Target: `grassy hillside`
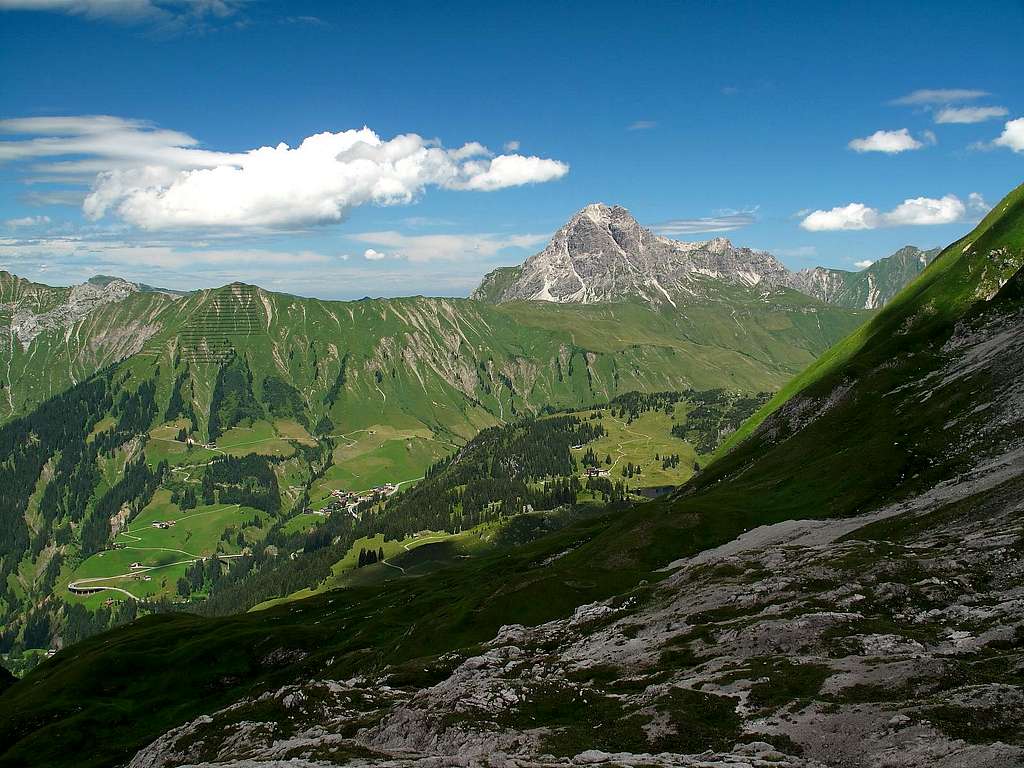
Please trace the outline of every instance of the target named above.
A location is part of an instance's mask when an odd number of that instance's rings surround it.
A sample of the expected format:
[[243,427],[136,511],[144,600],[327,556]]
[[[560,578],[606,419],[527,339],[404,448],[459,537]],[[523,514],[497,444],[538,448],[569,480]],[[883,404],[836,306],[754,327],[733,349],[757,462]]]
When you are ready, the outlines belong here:
[[[723,387],[752,390],[774,389],[869,315],[823,305],[794,292],[760,293],[726,285],[716,299],[678,311],[655,310],[638,304],[580,307],[535,304],[495,307],[473,301],[423,298],[330,302],[288,296],[238,284],[176,298],[162,292],[140,292],[93,309],[82,318],[48,327],[29,341],[15,337],[10,328],[15,314],[61,311],[72,291],[35,284],[4,273],[0,282],[0,326],[6,326],[0,398],[0,416],[13,418],[103,367],[136,353],[139,375],[153,375],[144,364],[160,365],[163,373],[190,371],[184,383],[204,432],[217,373],[230,350],[246,360],[254,377],[254,395],[261,400],[268,375],[295,390],[294,398],[311,429],[325,414],[345,429],[414,421],[469,436],[484,423],[495,423],[547,405],[571,406],[608,399],[623,391]],[[359,409],[345,409],[345,402],[359,402]],[[171,386],[161,383],[164,398]]]
[[183,615],[150,617],[57,654],[0,697],[0,741],[10,745],[4,759],[44,765],[110,765],[123,760],[166,729],[246,695],[307,678],[343,679],[388,667],[398,685],[429,686],[504,625],[539,623],[571,612],[577,606],[635,589],[628,601],[643,601],[664,572],[659,569],[676,559],[725,542],[755,527],[784,519],[847,516],[915,495],[1024,440],[1019,416],[1011,419],[1015,383],[1024,372],[1018,348],[1005,346],[1019,332],[1024,282],[1024,205],[1017,189],[970,235],[947,249],[926,273],[865,329],[848,339],[800,377],[788,399],[773,403],[746,432],[752,436],[695,478],[675,496],[574,525],[517,550],[473,558],[424,578],[351,588],[253,614],[213,620]]
[[17,336],[12,327],[16,321],[24,322],[25,315],[40,316],[65,310],[72,293],[71,288],[53,287],[28,281],[0,270],[0,422],[28,412],[48,398],[87,378],[102,368],[119,361],[138,350],[149,334],[156,330],[155,318],[174,302],[166,293],[144,292],[131,295],[120,301],[103,305],[76,322],[43,330],[30,341]]
[[[50,614],[49,598],[120,535],[121,526],[149,502],[153,487],[197,492],[208,465],[225,457],[258,454],[270,460],[280,494],[282,524],[307,506],[319,511],[335,489],[360,491],[389,482],[406,484],[486,427],[513,422],[548,408],[576,408],[607,401],[624,392],[721,388],[750,392],[773,390],[870,314],[832,308],[791,291],[761,292],[725,286],[714,299],[679,311],[638,304],[560,306],[540,303],[491,306],[474,301],[420,298],[334,302],[298,298],[239,284],[176,298],[157,292],[136,292],[81,313],[80,291],[36,285],[3,273],[0,277],[1,304],[10,312],[0,403],[10,481],[18,489],[5,500],[0,519],[7,534],[0,556],[0,648],[11,648],[13,634],[22,637],[30,605]],[[173,599],[184,562],[146,596]],[[151,475],[130,487],[122,481],[127,466],[142,456]],[[204,551],[234,552],[217,538],[200,544]],[[41,643],[52,629],[43,622],[32,635]],[[49,412],[67,414],[67,425],[52,424]],[[32,435],[47,435],[28,449],[20,442]]]
[[928,344],[950,333],[955,323],[976,303],[992,299],[1020,267],[1020,251],[1024,245],[1024,188],[1024,184],[1011,192],[967,235],[941,251],[919,278],[902,290],[885,309],[830,349],[805,370],[791,380],[756,414],[719,449],[719,455],[725,454],[756,431],[769,416],[799,393],[812,396],[830,391],[844,377],[855,379],[896,355],[903,355],[923,344]]

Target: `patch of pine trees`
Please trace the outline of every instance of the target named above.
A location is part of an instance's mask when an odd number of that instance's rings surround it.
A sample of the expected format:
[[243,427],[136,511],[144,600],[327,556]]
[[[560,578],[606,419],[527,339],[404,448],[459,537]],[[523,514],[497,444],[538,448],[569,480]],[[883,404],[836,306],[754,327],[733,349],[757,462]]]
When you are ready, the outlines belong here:
[[372,549],[361,548],[359,553],[357,566],[358,568],[384,561],[384,555],[383,546],[376,550]]

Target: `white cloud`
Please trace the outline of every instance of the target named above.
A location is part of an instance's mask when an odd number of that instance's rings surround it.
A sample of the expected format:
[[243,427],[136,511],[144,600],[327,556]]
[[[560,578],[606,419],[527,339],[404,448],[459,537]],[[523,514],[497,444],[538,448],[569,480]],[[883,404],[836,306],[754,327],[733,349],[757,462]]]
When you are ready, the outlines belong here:
[[0,238],[0,258],[7,260],[23,260],[44,257],[65,262],[87,258],[114,265],[170,269],[193,268],[200,266],[229,266],[235,268],[257,264],[286,266],[330,263],[332,257],[312,251],[279,251],[267,249],[198,249],[166,244],[143,244],[120,240],[104,240],[79,237],[55,237],[30,239]]
[[182,132],[160,129],[147,122],[103,115],[18,118],[0,120],[0,133],[38,136],[32,139],[0,141],[0,162],[71,156],[88,159],[38,165],[33,168],[45,174],[63,174],[67,177],[89,177],[98,172],[119,168],[130,169],[141,165],[172,169],[212,167],[232,161],[237,155],[198,149],[198,140]]
[[521,145],[519,140],[509,140],[503,145],[503,149],[507,152],[515,152],[519,150]]
[[969,101],[989,95],[986,91],[971,89],[918,89],[889,103],[897,105],[914,105],[947,104],[956,102]]
[[[872,152],[881,152],[890,154],[919,149],[925,144],[911,136],[908,129],[904,128],[894,131],[879,130],[867,137],[854,139],[848,143],[849,148],[859,153]],[[933,134],[925,139],[935,139]]]
[[722,232],[732,231],[757,222],[757,207],[745,210],[726,210],[718,212],[715,216],[670,220],[654,225],[651,229],[659,234],[667,236],[682,236],[701,233]]
[[28,192],[21,197],[25,203],[35,206],[65,206],[80,207],[86,194],[86,190],[55,190],[44,192]]
[[945,107],[938,112],[935,117],[935,122],[941,124],[971,124],[983,122],[987,120],[1005,116],[1009,113],[1006,108],[998,106],[990,107]]
[[867,260],[856,261],[854,264],[858,269],[865,269],[871,266],[875,262],[869,259]]
[[265,249],[208,249],[201,243],[194,248],[186,244],[150,243],[142,244],[119,239],[97,240],[100,234],[81,237],[22,238],[0,237],[0,267],[18,274],[61,284],[80,282],[95,274],[111,274],[168,288],[191,289],[221,285],[237,280],[244,268],[244,279],[270,289],[323,298],[355,298],[368,295],[408,296],[413,294],[434,295],[465,295],[480,282],[480,266],[476,263],[451,264],[440,270],[433,264],[410,264],[404,261],[389,260],[376,264],[350,259],[347,254],[331,255],[308,250],[280,251]]
[[40,216],[31,216],[19,218],[15,218],[5,221],[5,225],[10,228],[14,228],[40,226],[48,224],[52,221],[49,216],[42,215]]
[[[533,248],[547,241],[549,235],[523,234],[463,234],[407,235],[394,231],[354,233],[348,237],[355,241],[395,251],[410,262],[417,263],[437,261],[452,261],[485,260],[508,248]],[[381,258],[385,255],[370,247],[366,253],[379,254],[374,257],[366,255],[369,259]]]
[[972,214],[979,219],[989,212],[992,206],[988,204],[980,193],[973,192],[968,195],[967,209]]
[[569,165],[556,160],[515,154],[493,155],[476,141],[451,150],[411,133],[384,140],[368,128],[310,136],[294,148],[282,143],[233,154],[198,148],[198,141],[185,133],[160,129],[143,122],[107,116],[52,117],[0,120],[0,132],[33,135],[39,138],[0,142],[0,161],[30,161],[42,158],[73,158],[32,167],[36,173],[57,174],[70,182],[94,176],[92,188],[82,205],[85,215],[95,221],[111,214],[125,222],[149,230],[184,228],[293,228],[342,221],[354,207],[366,204],[391,205],[412,202],[430,186],[456,190],[487,191],[550,181],[566,175]]
[[961,220],[966,212],[966,206],[954,195],[947,195],[942,198],[936,199],[922,197],[907,199],[891,211],[881,216],[885,226],[921,225],[947,224]]
[[243,4],[245,0],[0,0],[0,10],[54,12],[85,17],[94,20],[110,21],[127,24],[147,23],[156,25],[170,31],[179,30],[190,25],[201,25],[208,20],[224,19],[235,14]]
[[1015,152],[1024,152],[1024,118],[1019,118],[1006,122],[1002,134],[993,141],[993,145],[1008,148]]
[[453,179],[442,184],[448,188],[481,191],[492,191],[508,187],[551,181],[563,177],[568,171],[568,165],[562,162],[533,156],[523,156],[522,155],[500,155],[489,160],[475,160],[465,163]]
[[384,253],[379,252],[371,248],[367,248],[364,253],[364,258],[371,261],[376,261],[385,259],[388,256]]
[[627,130],[631,131],[648,130],[657,127],[658,123],[659,122],[647,120],[638,120],[627,126]]
[[[957,196],[949,194],[939,199],[923,197],[907,199],[890,211],[882,212],[861,203],[853,203],[828,210],[817,210],[806,216],[799,226],[810,231],[867,230],[886,227],[948,224],[964,220],[969,208]],[[979,194],[976,199],[973,194],[969,199],[973,206],[978,199],[983,203]]]
[[878,212],[860,203],[852,203],[845,206],[833,208],[829,210],[816,210],[807,215],[799,225],[804,229],[810,231],[822,231],[872,229],[878,226]]

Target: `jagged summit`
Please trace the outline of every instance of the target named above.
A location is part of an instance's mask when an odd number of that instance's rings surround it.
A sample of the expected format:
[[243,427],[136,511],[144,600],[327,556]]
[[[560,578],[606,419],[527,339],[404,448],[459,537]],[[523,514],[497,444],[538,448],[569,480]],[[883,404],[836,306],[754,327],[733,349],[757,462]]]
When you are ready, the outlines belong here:
[[518,300],[532,300],[562,303],[592,303],[637,298],[657,304],[678,304],[706,298],[716,287],[713,281],[750,287],[791,288],[826,302],[853,308],[877,308],[883,305],[926,266],[938,251],[924,251],[908,245],[889,258],[880,260],[862,273],[818,267],[793,273],[770,253],[736,245],[723,236],[697,242],[683,242],[660,236],[641,226],[625,207],[597,202],[585,206],[557,231],[546,248],[519,266],[496,269],[484,277],[472,298],[495,303]]
[[697,276],[703,275],[753,286],[764,280],[774,284],[786,268],[769,254],[735,247],[723,237],[696,243],[682,243],[658,236],[640,225],[627,209],[595,202],[580,210],[557,232],[544,250],[530,258],[519,268],[498,271],[487,276],[474,297],[501,302],[518,299],[576,303],[590,303],[637,297],[656,303],[676,303],[679,297],[698,294]]

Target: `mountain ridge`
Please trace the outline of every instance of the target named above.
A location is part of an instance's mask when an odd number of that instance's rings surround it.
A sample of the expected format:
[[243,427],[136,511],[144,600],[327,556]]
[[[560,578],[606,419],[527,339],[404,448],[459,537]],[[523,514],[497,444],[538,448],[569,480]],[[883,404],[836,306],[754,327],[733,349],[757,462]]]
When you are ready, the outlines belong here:
[[544,249],[517,266],[499,268],[485,275],[471,298],[496,303],[519,300],[565,303],[597,303],[634,297],[653,303],[681,304],[714,295],[715,286],[704,278],[760,289],[791,288],[825,302],[851,308],[878,309],[926,266],[939,250],[923,251],[910,245],[858,272],[819,267],[792,272],[770,253],[734,245],[723,236],[697,242],[683,242],[660,236],[641,226],[625,207],[593,203],[576,213],[554,236]]
[[[293,384],[307,388],[311,383],[282,357],[279,364],[272,355],[300,356],[314,368],[336,365],[338,343],[327,336],[344,327],[356,346],[373,342],[373,334],[400,327],[432,348],[433,359],[422,361],[454,382],[475,382],[477,375],[471,368],[451,369],[443,360],[451,355],[451,339],[478,337],[473,346],[488,347],[488,338],[508,343],[506,379],[513,382],[529,369],[531,373],[518,384],[517,400],[539,381],[567,373],[572,352],[604,356],[592,382],[605,399],[623,391],[610,385],[617,376],[638,382],[649,372],[662,379],[662,387],[675,388],[687,383],[668,373],[668,357],[684,351],[687,358],[708,364],[683,366],[697,388],[730,386],[757,391],[774,388],[867,315],[820,303],[795,292],[765,294],[742,286],[720,286],[713,301],[694,303],[665,315],[658,308],[640,304],[499,306],[466,299],[416,297],[345,302],[303,298],[237,283],[178,296],[162,291],[144,291],[136,284],[116,278],[69,287],[50,287],[2,273],[0,285],[0,362],[0,419],[12,419],[106,366],[140,355],[173,357],[177,348],[209,357],[214,347],[256,343],[286,378],[299,377]],[[530,360],[529,349],[548,346],[556,335],[561,336],[542,366],[521,365],[513,359]],[[490,393],[471,394],[475,385],[457,386],[498,413],[510,403],[498,404]],[[291,340],[322,336],[323,350],[290,350]],[[375,353],[382,359],[407,343],[398,335]],[[416,343],[402,354],[417,357],[428,348]],[[276,338],[271,341],[251,335],[261,327]],[[320,381],[315,388],[326,391],[331,383]],[[767,330],[759,319],[774,317]],[[619,317],[618,325],[608,323],[610,316]],[[636,366],[626,363],[638,353]],[[491,336],[478,334],[492,326]],[[527,398],[539,402],[539,392]]]

